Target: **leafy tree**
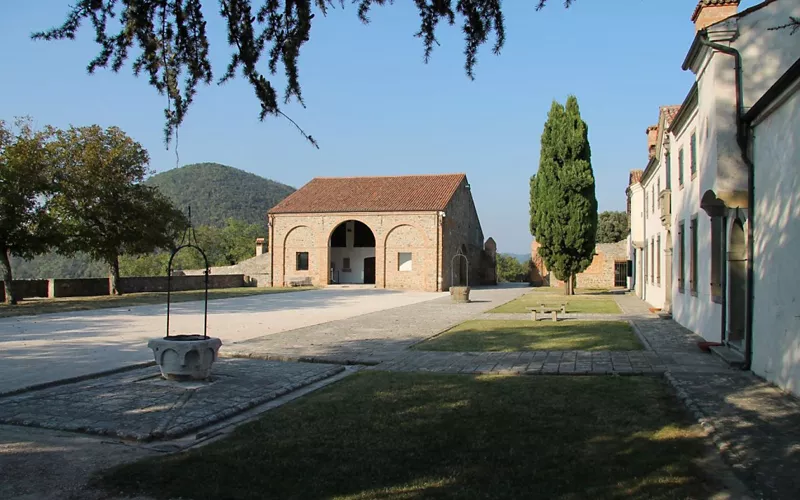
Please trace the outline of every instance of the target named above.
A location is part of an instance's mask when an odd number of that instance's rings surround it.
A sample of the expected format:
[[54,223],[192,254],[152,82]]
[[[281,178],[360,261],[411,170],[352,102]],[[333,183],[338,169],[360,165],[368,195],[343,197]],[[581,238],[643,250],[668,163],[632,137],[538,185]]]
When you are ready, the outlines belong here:
[[68,255],[78,252],[85,252],[95,259],[105,262],[109,267],[111,293],[118,294],[117,281],[120,277],[119,256],[125,253],[140,254],[171,247],[178,232],[186,227],[186,218],[157,189],[141,184],[146,174],[149,157],[145,150],[118,128],[113,127],[103,130],[99,125],[58,131],[56,143],[57,191],[51,202],[53,214],[57,217],[64,233],[58,244],[59,252]]
[[600,213],[598,217],[597,236],[597,243],[615,243],[624,240],[627,236],[629,232],[629,219],[627,213],[622,211],[605,211]]
[[[324,16],[334,4],[329,0],[219,0],[219,7],[203,7],[202,0],[75,0],[62,26],[34,34],[32,38],[48,40],[74,39],[82,21],[89,20],[101,52],[88,64],[89,73],[109,66],[116,72],[122,69],[131,51],[139,54],[133,62],[133,74],[147,73],[150,84],[162,95],[167,95],[165,138],[167,143],[183,120],[201,83],[210,84],[214,78],[210,56],[210,43],[206,31],[206,14],[210,8],[220,14],[227,28],[227,42],[234,49],[225,72],[218,84],[234,78],[238,69],[252,87],[261,106],[260,119],[269,115],[286,117],[314,146],[317,142],[281,111],[279,93],[259,67],[263,56],[270,75],[277,74],[279,62],[283,66],[286,79],[283,101],[287,103],[293,98],[304,105],[299,79],[298,62],[301,48],[309,39],[315,9]],[[465,40],[465,70],[472,79],[478,49],[495,34],[494,53],[498,54],[505,43],[505,27],[500,0],[436,0],[415,2],[421,21],[417,37],[423,39],[425,62],[430,58],[434,45],[438,45],[436,30],[441,20],[453,26],[459,17]],[[369,23],[368,13],[373,5],[384,6],[388,0],[356,0],[358,16],[362,22]],[[536,0],[536,10],[544,7],[548,0]],[[563,0],[567,7],[575,0]]]
[[[211,266],[225,266],[232,265],[255,256],[255,239],[264,234],[262,227],[258,224],[247,224],[246,222],[229,218],[225,227],[203,226],[197,227],[195,231],[198,245],[204,250]],[[166,274],[169,257],[169,253],[164,251],[137,256],[125,255],[120,260],[121,274],[127,276],[162,276]],[[178,254],[173,263],[174,269],[202,269],[205,265],[199,252],[188,249]]]
[[497,254],[497,273],[498,281],[503,282],[529,282],[530,266],[529,262],[524,263],[512,255],[502,254]]
[[574,294],[573,277],[587,268],[591,263],[594,251],[598,217],[587,125],[581,118],[577,98],[569,95],[565,107],[554,101],[545,124],[541,140],[540,165],[537,173],[530,178],[530,194],[531,233],[540,245],[539,253],[548,269],[552,271],[558,279],[566,282],[565,293]]
[[53,132],[49,127],[39,132],[33,129],[29,119],[19,119],[13,128],[0,119],[0,278],[4,283],[6,303],[15,304],[17,300],[13,288],[13,278],[10,259],[12,254],[27,259],[45,251],[53,236],[53,225],[46,208],[46,196],[52,192],[53,186],[49,178],[49,145]]

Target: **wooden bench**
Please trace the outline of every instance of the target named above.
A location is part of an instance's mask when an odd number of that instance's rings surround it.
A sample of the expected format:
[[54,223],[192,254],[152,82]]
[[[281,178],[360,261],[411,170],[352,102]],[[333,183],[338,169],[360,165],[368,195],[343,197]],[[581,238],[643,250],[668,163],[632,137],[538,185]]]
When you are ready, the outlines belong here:
[[287,282],[288,286],[291,287],[312,286],[312,282],[310,277],[294,277],[288,279]]
[[541,304],[537,307],[531,307],[527,308],[531,313],[531,317],[532,321],[538,321],[538,315],[551,314],[554,322],[558,322],[558,313],[566,314],[566,303],[563,303],[559,305],[551,305]]

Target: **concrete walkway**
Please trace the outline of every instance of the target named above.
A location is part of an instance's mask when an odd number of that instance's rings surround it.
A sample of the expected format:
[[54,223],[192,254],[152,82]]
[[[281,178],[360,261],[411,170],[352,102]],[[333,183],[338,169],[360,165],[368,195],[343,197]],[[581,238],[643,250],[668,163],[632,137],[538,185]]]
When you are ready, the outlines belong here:
[[[164,335],[166,305],[148,305],[91,311],[15,317],[0,319],[0,394],[30,386],[89,374],[152,360],[152,353],[146,346],[147,339]],[[375,312],[434,300],[447,294],[366,289],[324,289],[311,291],[261,295],[209,301],[208,334],[221,338],[226,346],[238,341],[354,317]],[[172,306],[171,333],[202,333],[202,302],[186,302]]]

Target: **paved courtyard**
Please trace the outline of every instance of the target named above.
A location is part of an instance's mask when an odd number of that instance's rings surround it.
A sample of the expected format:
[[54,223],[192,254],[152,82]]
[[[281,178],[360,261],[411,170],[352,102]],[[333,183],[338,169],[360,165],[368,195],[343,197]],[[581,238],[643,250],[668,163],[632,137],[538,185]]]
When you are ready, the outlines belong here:
[[[152,352],[146,347],[147,339],[164,335],[165,321],[165,304],[79,312],[0,318],[0,394],[25,387],[98,372],[152,360]],[[334,288],[310,291],[262,295],[209,301],[208,331],[210,335],[220,337],[224,344],[223,350],[232,343],[252,338],[345,319],[407,305],[434,300],[447,294],[366,289]],[[173,333],[202,332],[202,302],[187,302],[173,305],[171,323]]]
[[302,363],[286,363],[270,361],[238,359],[224,359],[215,363],[211,381],[178,383],[162,380],[158,368],[152,366],[89,380],[16,395],[0,399],[0,423],[23,425],[61,430],[76,431],[144,441],[179,437],[313,383],[342,372],[344,367],[337,365]]

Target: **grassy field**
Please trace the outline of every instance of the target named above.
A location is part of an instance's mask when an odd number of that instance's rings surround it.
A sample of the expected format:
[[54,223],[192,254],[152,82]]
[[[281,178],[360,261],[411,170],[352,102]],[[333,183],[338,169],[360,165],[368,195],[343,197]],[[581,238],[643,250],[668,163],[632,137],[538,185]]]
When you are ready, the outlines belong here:
[[236,499],[415,499],[424,498],[503,499],[612,499],[708,498],[716,487],[695,463],[706,451],[700,431],[691,425],[661,379],[650,377],[512,377],[363,372],[268,413],[256,421],[241,426],[228,438],[185,453],[154,458],[115,468],[94,479],[94,484],[107,490],[109,494],[148,495],[155,498]]
[[[153,292],[151,293],[135,293],[118,296],[77,297],[69,298],[43,299],[27,299],[13,306],[0,303],[0,318],[7,317],[88,310],[158,304],[166,303],[166,292]],[[302,291],[312,289],[311,287],[273,288],[242,287],[238,288],[217,289],[209,290],[208,295],[209,300],[213,300],[248,296]],[[173,303],[203,300],[204,290],[195,290],[191,291],[173,292],[170,299]]]
[[553,322],[547,319],[534,322],[527,320],[474,320],[465,322],[430,340],[416,345],[414,349],[432,351],[492,351],[497,352],[547,350],[584,350],[589,351],[612,350],[618,351],[641,350],[642,346],[629,324],[622,321],[571,321]]
[[[588,313],[611,314],[620,314],[621,310],[613,298],[601,294],[595,295],[587,293],[570,296],[540,291],[533,291],[521,296],[488,312],[495,313],[528,313],[527,307],[536,307],[543,303],[550,306],[567,303],[566,313]],[[540,290],[535,288],[532,290]]]

